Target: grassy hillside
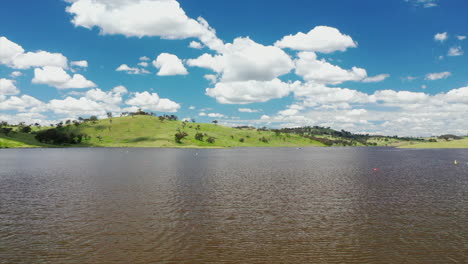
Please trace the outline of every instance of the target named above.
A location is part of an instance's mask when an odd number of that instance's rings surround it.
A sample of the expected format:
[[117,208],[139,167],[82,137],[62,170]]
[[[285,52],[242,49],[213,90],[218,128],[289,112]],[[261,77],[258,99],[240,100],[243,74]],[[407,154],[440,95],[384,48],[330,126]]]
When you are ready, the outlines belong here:
[[446,141],[444,140],[440,140],[437,142],[418,143],[416,144],[407,144],[399,147],[402,148],[468,148],[468,137],[463,138],[465,139],[457,140]]
[[18,132],[12,132],[7,135],[1,134],[0,132],[0,148],[24,148],[45,147],[54,147],[54,146],[46,144],[41,143],[36,140],[33,134]]
[[[427,139],[358,135],[343,131],[337,131],[329,128],[315,127],[276,129],[261,129],[247,128],[239,129],[204,123],[194,123],[166,120],[161,121],[159,118],[147,115],[135,115],[102,120],[72,123],[53,130],[69,136],[68,140],[59,142],[71,142],[76,143],[75,139],[77,135],[85,135],[80,144],[56,145],[44,144],[35,139],[36,133],[40,134],[47,130],[51,127],[32,127],[31,133],[23,133],[20,126],[9,126],[13,129],[7,136],[0,131],[0,148],[56,147],[164,147],[187,148],[214,148],[237,147],[294,147],[331,145],[336,146],[388,146],[408,148],[468,148],[468,138],[447,141],[439,138],[439,142],[429,143]],[[175,135],[178,131],[188,134],[178,144],[175,139]],[[197,133],[202,136],[197,139],[195,138]],[[209,142],[208,138],[212,138],[214,142]]]
[[[96,122],[87,122],[83,123],[78,126],[72,125],[63,128],[64,131],[76,134],[85,134],[89,137],[77,146],[112,147],[169,147],[202,148],[243,147],[275,147],[282,146],[286,147],[307,146],[324,146],[321,143],[295,135],[287,135],[285,134],[277,135],[273,132],[247,129],[236,129],[213,124],[199,123],[184,123],[180,121],[170,121],[168,120],[160,121],[157,117],[140,115],[100,120]],[[175,135],[179,130],[189,134],[179,143],[175,142]],[[203,141],[195,140],[195,133],[202,133],[204,136]],[[207,142],[207,137],[212,137],[215,139],[214,143]],[[263,142],[258,139],[265,138],[269,142]],[[240,142],[242,138],[244,142]]]

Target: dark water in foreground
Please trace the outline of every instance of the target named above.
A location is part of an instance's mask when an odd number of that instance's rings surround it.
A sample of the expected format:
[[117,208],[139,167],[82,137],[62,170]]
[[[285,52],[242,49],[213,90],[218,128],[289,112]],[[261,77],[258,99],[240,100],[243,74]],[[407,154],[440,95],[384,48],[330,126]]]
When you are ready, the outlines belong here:
[[[468,243],[468,150],[407,150],[376,148],[278,148],[270,149],[251,148],[220,150],[132,149],[44,149],[0,151],[0,263],[467,263]],[[461,162],[457,167],[453,163],[455,158]]]

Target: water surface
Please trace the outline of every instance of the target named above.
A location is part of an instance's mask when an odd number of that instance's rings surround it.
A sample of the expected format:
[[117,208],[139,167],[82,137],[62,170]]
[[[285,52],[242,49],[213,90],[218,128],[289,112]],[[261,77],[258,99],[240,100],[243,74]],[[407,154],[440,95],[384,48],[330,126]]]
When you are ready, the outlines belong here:
[[[250,148],[214,150],[154,149],[54,149],[0,150],[0,263],[256,263],[466,263],[468,248],[468,149],[452,150],[423,150],[380,148]],[[457,167],[453,163],[455,158],[461,162]]]

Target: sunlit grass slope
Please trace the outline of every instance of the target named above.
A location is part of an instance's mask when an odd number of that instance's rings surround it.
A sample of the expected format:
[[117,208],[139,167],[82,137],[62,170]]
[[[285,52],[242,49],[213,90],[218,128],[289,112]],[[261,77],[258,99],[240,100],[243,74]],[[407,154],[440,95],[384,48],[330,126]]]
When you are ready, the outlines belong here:
[[[140,115],[99,120],[95,123],[89,122],[84,123],[77,127],[73,125],[64,128],[76,134],[81,133],[88,135],[89,139],[82,142],[79,146],[114,147],[174,147],[197,148],[250,147],[272,147],[325,146],[321,143],[295,135],[289,135],[283,134],[277,135],[273,132],[244,129],[237,129],[214,124],[200,123],[185,123],[185,127],[181,121],[170,121],[168,120],[160,121],[157,117]],[[189,134],[179,143],[175,142],[175,135],[179,130]],[[203,141],[195,140],[196,133],[201,133],[205,135]],[[216,142],[212,143],[206,142],[208,137],[214,137]],[[269,141],[267,143],[258,140],[263,137]],[[197,126],[201,127],[197,130]],[[244,142],[240,142],[242,138]]]
[[452,140],[450,141],[440,140],[437,142],[420,143],[414,144],[410,144],[399,147],[402,148],[468,148],[468,137],[466,137],[460,140]]
[[44,147],[54,147],[54,146],[46,144],[41,143],[36,140],[33,134],[18,132],[12,132],[7,136],[5,135],[0,133],[0,148],[23,148]]

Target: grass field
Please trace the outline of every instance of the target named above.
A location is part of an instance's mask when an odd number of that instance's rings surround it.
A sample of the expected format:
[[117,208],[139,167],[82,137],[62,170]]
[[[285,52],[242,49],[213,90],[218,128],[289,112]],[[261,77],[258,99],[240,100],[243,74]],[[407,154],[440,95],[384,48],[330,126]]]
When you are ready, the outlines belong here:
[[409,144],[404,145],[399,147],[402,148],[468,148],[468,137],[463,138],[465,139],[458,140],[454,140],[450,141],[440,140],[437,142]]

